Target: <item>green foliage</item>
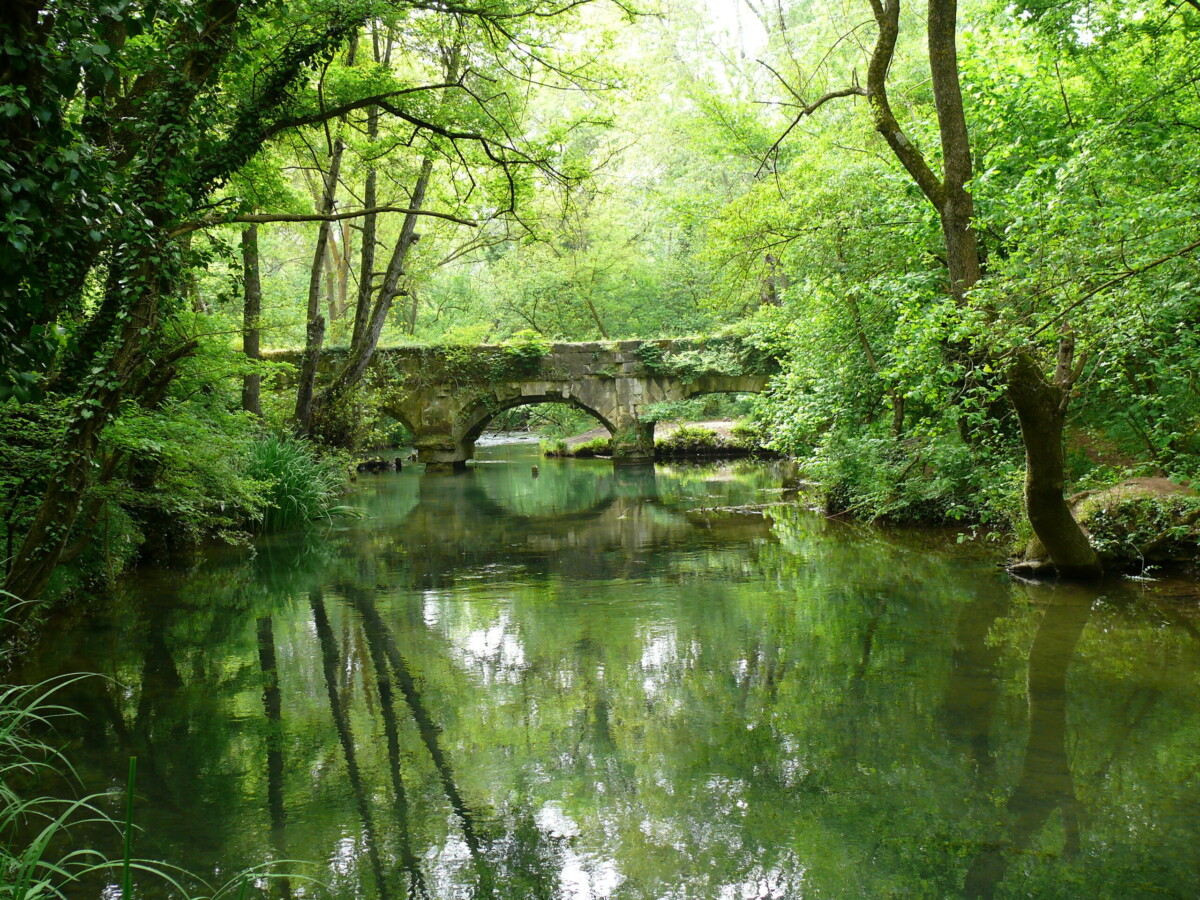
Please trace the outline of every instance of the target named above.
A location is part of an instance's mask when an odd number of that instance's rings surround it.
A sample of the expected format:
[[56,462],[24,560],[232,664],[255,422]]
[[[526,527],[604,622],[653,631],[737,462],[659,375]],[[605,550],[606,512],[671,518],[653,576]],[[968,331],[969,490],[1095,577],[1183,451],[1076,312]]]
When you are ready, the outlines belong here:
[[523,331],[512,340],[498,345],[483,345],[460,343],[437,344],[418,348],[422,362],[420,375],[405,377],[406,383],[413,386],[422,384],[448,380],[461,386],[486,384],[534,376],[540,372],[545,357],[553,346],[542,336],[532,331]]
[[260,440],[252,446],[246,476],[263,485],[265,505],[257,528],[266,532],[295,528],[345,512],[335,504],[344,486],[347,465],[344,459],[336,455],[321,455],[313,445],[293,437],[270,436]]
[[508,359],[508,369],[516,374],[535,374],[540,370],[543,358],[551,352],[552,344],[540,334],[528,328],[517,333],[502,345],[504,353]]
[[836,513],[847,512],[866,519],[898,522],[981,523],[992,529],[1009,530],[1021,519],[1021,468],[1011,454],[994,454],[985,447],[970,447],[950,432],[922,440],[897,441],[890,436],[837,429],[825,433],[805,461],[806,472],[818,482],[827,510]]
[[635,353],[647,371],[656,375],[675,377],[687,382],[709,375],[763,375],[778,372],[778,362],[774,353],[748,333],[744,335],[726,335],[694,339],[684,348],[671,341],[647,341],[637,348]]
[[382,413],[370,401],[371,384],[349,390],[322,408],[321,415],[315,418],[312,424],[312,439],[324,448],[336,448],[349,452],[354,452],[375,445],[389,436],[380,433],[379,422]]

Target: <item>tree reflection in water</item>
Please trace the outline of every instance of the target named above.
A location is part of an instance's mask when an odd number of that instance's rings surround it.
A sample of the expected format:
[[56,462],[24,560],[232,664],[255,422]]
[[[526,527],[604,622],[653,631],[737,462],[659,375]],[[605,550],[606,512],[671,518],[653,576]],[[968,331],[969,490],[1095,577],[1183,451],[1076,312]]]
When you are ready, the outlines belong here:
[[991,898],[1012,863],[1013,857],[1031,850],[1034,839],[1055,810],[1060,810],[1064,835],[1062,853],[1070,858],[1079,851],[1078,808],[1067,745],[1068,671],[1098,592],[1089,586],[1061,585],[1027,586],[1023,588],[1035,605],[1045,607],[1028,656],[1028,688],[1029,728],[1020,775],[1006,803],[1006,828],[979,851],[968,869],[965,886],[969,897]]
[[[311,859],[295,873],[329,884],[336,900],[378,897],[614,898],[853,896],[1189,896],[1200,892],[1197,680],[1200,662],[1190,601],[1106,585],[1099,600],[1077,588],[1012,586],[986,557],[952,552],[918,537],[843,525],[800,510],[733,510],[777,497],[778,475],[752,465],[614,471],[608,463],[541,462],[539,479],[529,478],[530,457],[516,453],[459,478],[421,479],[412,473],[360,478],[354,498],[373,517],[212,559],[191,573],[146,570],[86,620],[64,621],[51,649],[29,660],[24,680],[89,669],[110,677],[77,684],[62,699],[89,717],[60,723],[86,788],[116,783],[130,753],[139,754],[139,850],[214,877],[269,859]],[[301,877],[273,884],[283,898],[320,893]],[[113,834],[87,839],[120,854]],[[78,896],[99,897],[101,878]]]

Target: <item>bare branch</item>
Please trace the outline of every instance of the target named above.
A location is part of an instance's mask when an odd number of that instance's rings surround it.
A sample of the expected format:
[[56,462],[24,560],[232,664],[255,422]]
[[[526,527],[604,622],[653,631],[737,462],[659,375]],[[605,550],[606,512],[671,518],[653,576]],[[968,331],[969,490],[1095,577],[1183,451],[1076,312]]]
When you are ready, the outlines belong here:
[[[767,164],[767,160],[771,159],[783,142],[805,117],[812,115],[826,103],[835,99],[851,96],[868,96],[867,91],[860,86],[854,86],[828,92],[809,105],[803,107],[788,127],[776,140],[764,156],[763,160],[755,174],[756,178],[761,172]],[[771,68],[763,63],[769,70]]]
[[478,227],[477,222],[449,214],[435,211],[388,206],[383,206],[360,210],[329,214],[248,214],[232,216],[213,216],[193,222],[177,225],[168,232],[168,237],[177,237],[203,228],[238,223],[330,222],[387,212],[434,217],[471,227]]

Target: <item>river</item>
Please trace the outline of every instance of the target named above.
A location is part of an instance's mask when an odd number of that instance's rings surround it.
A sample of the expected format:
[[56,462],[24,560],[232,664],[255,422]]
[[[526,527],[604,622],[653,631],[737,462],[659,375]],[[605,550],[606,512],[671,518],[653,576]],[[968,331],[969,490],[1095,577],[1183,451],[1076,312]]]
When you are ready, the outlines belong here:
[[[532,445],[480,447],[478,463],[466,475],[422,477],[418,470],[360,477],[350,498],[368,516],[209,554],[186,569],[143,569],[124,581],[110,602],[60,618],[20,674],[29,680],[72,671],[98,673],[63,690],[60,699],[84,714],[57,724],[83,792],[123,790],[129,755],[138,756],[135,855],[169,861],[218,885],[270,859],[287,878],[253,877],[247,896],[365,898],[671,898],[1200,897],[1200,639],[1193,584],[1112,582],[1097,589],[1017,585],[998,570],[995,550],[834,521],[781,501],[779,466],[756,462],[616,471],[607,460],[539,460]],[[120,833],[81,826],[73,836],[119,858]],[[77,897],[119,897],[114,876],[76,887]],[[138,875],[136,898],[168,895],[155,877]],[[115,795],[97,802],[120,819],[123,801]]]

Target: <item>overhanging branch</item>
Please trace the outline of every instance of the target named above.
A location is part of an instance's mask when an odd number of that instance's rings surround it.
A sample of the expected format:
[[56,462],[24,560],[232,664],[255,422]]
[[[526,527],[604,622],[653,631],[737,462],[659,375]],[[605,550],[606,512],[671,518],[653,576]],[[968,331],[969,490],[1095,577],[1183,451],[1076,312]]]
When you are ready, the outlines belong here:
[[326,215],[318,214],[247,214],[232,216],[212,216],[194,222],[177,225],[168,232],[168,237],[175,238],[203,228],[221,225],[242,223],[251,224],[298,222],[330,222],[387,212],[433,217],[442,219],[470,227],[478,227],[477,222],[446,213],[428,210],[388,206],[384,206]]
[[1146,272],[1167,262],[1186,255],[1200,248],[1200,239],[1183,247],[1143,265],[1123,272],[1085,293],[1033,331],[1029,336],[1030,340],[1103,291],[1121,282]]

